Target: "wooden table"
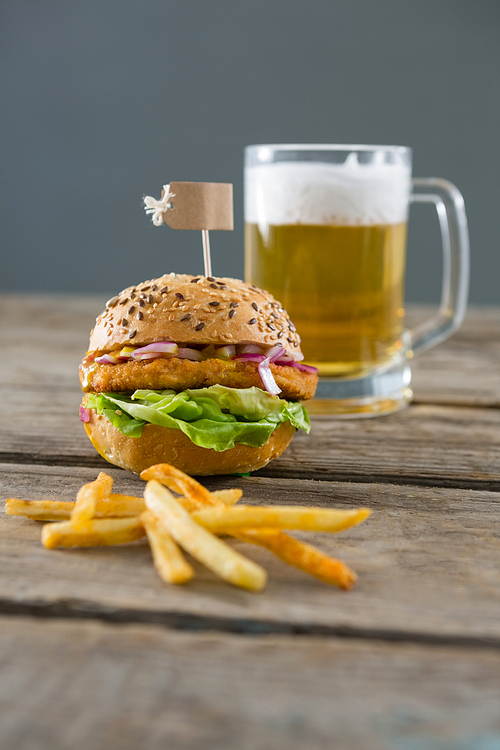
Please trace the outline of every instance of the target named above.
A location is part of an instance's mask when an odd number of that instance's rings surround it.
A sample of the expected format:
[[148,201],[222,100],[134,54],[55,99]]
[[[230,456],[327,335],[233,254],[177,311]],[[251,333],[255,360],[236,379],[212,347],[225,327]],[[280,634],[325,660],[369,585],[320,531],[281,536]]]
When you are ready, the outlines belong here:
[[[257,595],[227,586],[198,565],[194,581],[183,587],[165,586],[155,574],[146,543],[119,548],[47,551],[40,545],[40,524],[25,519],[0,516],[0,748],[39,750],[162,750],[169,748],[216,750],[316,750],[494,750],[500,745],[500,309],[471,310],[463,327],[451,340],[416,360],[414,370],[415,404],[397,415],[370,420],[314,422],[311,436],[298,435],[283,457],[249,478],[216,478],[206,481],[210,488],[242,486],[249,502],[349,507],[366,504],[375,510],[367,523],[336,536],[306,535],[321,548],[346,560],[360,575],[356,587],[346,594],[282,564],[263,549],[245,546],[245,552],[267,568],[271,577],[264,593]],[[79,388],[76,368],[86,348],[88,332],[104,301],[99,298],[2,296],[0,303],[2,354],[0,361],[2,497],[73,499],[79,486],[107,467],[91,447],[78,420]],[[124,471],[111,469],[117,491],[140,494],[143,482]]]

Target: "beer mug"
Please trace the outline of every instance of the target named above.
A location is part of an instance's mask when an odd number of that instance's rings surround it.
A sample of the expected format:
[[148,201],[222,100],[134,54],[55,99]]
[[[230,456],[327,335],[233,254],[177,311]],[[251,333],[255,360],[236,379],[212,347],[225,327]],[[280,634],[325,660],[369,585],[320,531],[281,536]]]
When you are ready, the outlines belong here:
[[[410,358],[450,336],[460,326],[466,310],[468,287],[468,230],[463,198],[455,186],[440,178],[411,179],[412,149],[401,147],[342,145],[253,145],[245,149],[245,281],[269,290],[285,306],[301,337],[305,363],[318,367],[320,379],[315,399],[307,404],[312,415],[371,416],[397,411],[412,400]],[[413,202],[429,202],[435,204],[441,232],[444,266],[441,304],[437,315],[411,331],[405,328],[404,284],[408,207]]]

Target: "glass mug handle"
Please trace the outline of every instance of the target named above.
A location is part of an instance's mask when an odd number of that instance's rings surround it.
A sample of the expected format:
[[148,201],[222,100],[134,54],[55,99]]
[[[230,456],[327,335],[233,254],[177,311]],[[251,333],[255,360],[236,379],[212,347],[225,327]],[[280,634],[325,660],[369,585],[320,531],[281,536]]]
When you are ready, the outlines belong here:
[[469,282],[469,241],[467,221],[463,197],[458,189],[449,181],[438,178],[414,178],[410,202],[433,203],[437,212],[441,234],[443,254],[443,276],[441,301],[438,313],[428,320],[416,326],[411,332],[411,351],[416,354],[437,344],[452,335],[461,325],[466,312]]

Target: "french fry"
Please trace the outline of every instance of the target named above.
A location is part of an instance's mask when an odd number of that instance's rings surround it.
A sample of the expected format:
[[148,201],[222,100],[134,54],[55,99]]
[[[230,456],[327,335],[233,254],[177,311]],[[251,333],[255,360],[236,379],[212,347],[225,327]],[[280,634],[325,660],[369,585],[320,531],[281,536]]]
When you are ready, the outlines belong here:
[[76,502],[71,515],[71,521],[74,528],[84,530],[90,521],[94,516],[97,502],[109,496],[113,482],[112,478],[101,471],[96,480],[81,487],[77,494]]
[[[266,571],[218,538],[214,534],[226,534],[245,542],[265,547],[285,562],[306,572],[325,582],[349,589],[358,577],[343,561],[331,557],[312,546],[287,535],[282,529],[336,532],[362,522],[372,513],[369,509],[342,510],[292,506],[265,506],[235,505],[243,495],[241,488],[210,492],[194,479],[168,464],[159,464],[142,472],[141,477],[147,481],[144,498],[111,493],[113,478],[101,472],[95,481],[83,486],[78,493],[76,502],[42,500],[28,501],[12,498],[6,500],[5,511],[7,515],[21,515],[37,520],[56,522],[43,525],[42,542],[46,548],[104,546],[130,543],[147,535],[156,568],[162,579],[170,583],[184,583],[194,576],[194,569],[184,558],[178,544],[218,575],[229,582],[252,591],[260,591],[268,580]],[[175,498],[168,488],[173,490],[181,496]]]
[[131,517],[139,515],[146,510],[144,498],[120,494],[110,494],[109,496],[97,501],[95,511],[95,517],[113,517],[117,518],[124,517]]
[[213,535],[193,520],[189,514],[175,498],[166,487],[155,480],[149,480],[146,486],[145,493],[146,506],[154,515],[165,523],[169,531],[178,544],[195,558],[222,578],[233,584],[252,591],[259,591],[264,587],[267,577],[266,571],[254,562],[246,558],[224,542]]
[[196,502],[200,506],[209,505],[217,505],[217,501],[212,498],[210,492],[202,485],[193,478],[168,463],[154,465],[142,471],[140,476],[144,481],[154,480],[192,501],[194,505]]
[[[42,521],[58,521],[69,520],[76,503],[72,501],[35,500],[28,501],[16,498],[8,498],[5,505],[5,514],[15,516],[24,516],[33,520]],[[114,518],[138,516],[146,509],[144,498],[120,494],[111,494],[106,498],[97,501],[93,518],[103,518],[110,517]],[[242,489],[227,489],[209,493],[213,499],[226,505],[231,505],[237,502],[242,496]],[[184,497],[179,497],[179,501],[189,511],[198,509],[200,504]]]
[[194,569],[184,558],[178,546],[159,519],[150,511],[146,511],[141,514],[140,519],[144,526],[151,549],[154,563],[158,573],[165,582],[178,584],[187,582],[194,577]]
[[292,537],[278,530],[272,529],[243,529],[236,531],[232,531],[231,535],[243,541],[264,547],[288,564],[301,570],[327,583],[336,585],[345,590],[350,589],[357,579],[357,574],[341,560],[330,557],[313,546]]
[[[28,501],[10,497],[6,502],[5,509],[6,514],[16,516],[24,516],[39,521],[56,521],[69,520],[76,502],[68,501],[36,500]],[[112,494],[97,502],[95,509],[94,518],[114,517],[115,518],[136,516],[145,510],[145,503],[143,498],[118,494]]]
[[243,495],[243,490],[235,488],[231,489],[219,490],[210,492],[210,497],[218,503],[222,503],[227,506],[231,506],[237,503]]
[[[349,568],[343,561],[330,557],[314,547],[289,536],[278,529],[268,528],[241,528],[240,524],[237,528],[220,529],[219,534],[225,531],[232,536],[248,543],[256,544],[266,548],[285,562],[306,572],[325,582],[347,590],[352,586],[357,579],[356,573]],[[166,465],[154,467],[150,475],[156,474],[162,483],[169,485],[172,490],[179,492],[184,491],[189,496],[178,499],[186,510],[190,511],[193,518],[199,520],[198,508],[201,512],[204,519],[217,517],[216,506],[220,508],[220,518],[227,518],[226,509],[238,501],[242,495],[242,490],[224,490],[210,493],[211,499],[215,502],[211,508],[200,502],[200,495],[192,497],[192,485],[188,482],[181,486],[179,478],[182,473],[178,470],[173,471]],[[300,521],[303,527],[310,528],[312,508],[295,508],[284,510],[289,513],[289,522],[297,521],[297,510],[300,514]],[[345,518],[340,517],[341,524],[337,531],[364,520],[372,512],[361,508],[359,512],[350,511],[351,519],[341,511]],[[248,512],[241,508],[251,508],[250,513],[260,513],[261,509],[250,506],[239,506],[236,515],[243,516]],[[211,526],[211,531],[216,531],[215,526]],[[339,515],[334,513],[338,523]],[[329,513],[330,520],[333,515]],[[176,479],[171,478],[175,474]]]
[[8,498],[5,504],[5,513],[14,516],[25,516],[34,520],[43,521],[61,521],[69,519],[75,504],[74,502],[41,500],[37,501],[28,501],[15,498]]
[[207,506],[215,506],[221,503],[225,505],[233,505],[241,498],[243,491],[239,489],[229,489],[210,492],[196,480],[178,469],[168,464],[158,464],[142,471],[141,478],[147,481],[154,479],[180,495],[178,499],[186,510],[191,511]]
[[213,508],[202,508],[191,513],[191,518],[208,530],[214,533],[230,533],[234,530],[246,527],[251,528],[264,528],[295,529],[312,531],[337,532],[355,525],[363,521],[373,512],[366,508],[362,508],[351,510],[345,510],[314,508],[302,506],[261,506],[239,505],[231,507],[221,505]]
[[59,547],[84,547],[117,545],[129,543],[137,540],[144,536],[146,532],[139,518],[102,519],[86,521],[85,529],[75,529],[71,521],[45,524],[42,529],[42,543],[48,549]]
[[242,490],[238,489],[229,489],[227,490],[220,490],[209,493],[212,501],[214,504],[210,506],[203,502],[203,503],[189,495],[177,497],[178,502],[189,512],[195,511],[207,507],[214,507],[218,505],[230,506],[236,503],[242,496]]

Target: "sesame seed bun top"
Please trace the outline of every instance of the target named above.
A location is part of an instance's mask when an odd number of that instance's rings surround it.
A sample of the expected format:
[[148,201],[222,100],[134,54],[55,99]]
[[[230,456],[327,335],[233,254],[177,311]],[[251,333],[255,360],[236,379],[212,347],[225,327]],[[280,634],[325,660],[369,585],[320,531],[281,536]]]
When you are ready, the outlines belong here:
[[254,343],[264,346],[281,345],[292,355],[301,355],[300,338],[282,305],[269,292],[235,279],[185,275],[171,273],[126,289],[108,301],[106,308],[98,318],[90,336],[89,350],[101,353],[111,351],[123,346],[140,346],[159,341],[171,341],[192,345]]

